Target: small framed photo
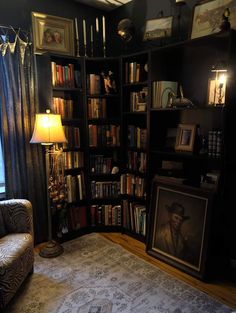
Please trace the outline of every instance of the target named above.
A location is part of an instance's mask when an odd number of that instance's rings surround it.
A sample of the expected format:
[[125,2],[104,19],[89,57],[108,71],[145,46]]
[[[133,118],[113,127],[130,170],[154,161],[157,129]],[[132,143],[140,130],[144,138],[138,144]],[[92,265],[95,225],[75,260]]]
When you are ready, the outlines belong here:
[[154,40],[160,38],[166,37],[170,37],[172,34],[172,30],[173,16],[169,16],[167,17],[163,17],[154,19],[150,19],[146,21],[144,36],[143,40],[145,41],[150,40]]
[[229,19],[231,28],[236,28],[236,10],[234,1],[228,0],[212,0],[210,1],[205,1],[201,3],[195,5],[193,14],[191,34],[191,39],[197,38],[219,32],[221,30],[222,18],[223,14],[226,12],[226,8],[230,13]]
[[176,151],[180,151],[193,152],[195,140],[196,130],[196,125],[194,124],[179,124],[177,129],[177,133],[175,145],[175,149]]
[[74,27],[73,20],[69,19],[45,14],[36,12],[32,12],[31,16],[32,16],[33,41],[34,47],[34,52],[37,54],[42,54],[48,52],[66,55],[73,56],[74,54]]
[[175,267],[180,269],[189,274],[203,279],[205,275],[205,268],[209,235],[210,222],[212,202],[214,193],[210,191],[175,183],[156,176],[153,181],[152,186],[152,190],[151,209],[149,218],[150,219],[147,248],[147,253]]

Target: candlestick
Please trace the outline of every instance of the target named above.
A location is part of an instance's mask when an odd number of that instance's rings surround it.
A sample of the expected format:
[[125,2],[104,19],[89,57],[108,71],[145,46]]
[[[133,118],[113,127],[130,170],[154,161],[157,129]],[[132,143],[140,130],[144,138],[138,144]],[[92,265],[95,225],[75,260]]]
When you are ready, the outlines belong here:
[[84,48],[85,52],[84,54],[86,57],[86,47],[87,43],[86,36],[86,22],[83,18],[83,30],[84,44]]
[[103,54],[105,58],[106,56],[106,41],[105,26],[105,18],[103,15],[102,19],[103,31]]
[[103,31],[103,44],[105,44],[106,40],[105,27],[105,18],[103,15],[102,19]]
[[98,34],[99,30],[99,21],[97,17],[96,19],[96,31]]
[[76,17],[75,20],[75,25],[76,39],[76,56],[79,57],[80,56],[79,51],[79,39],[78,26],[78,22]]
[[83,31],[84,41],[84,45],[88,44],[87,43],[86,36],[86,22],[87,21],[83,20]]
[[76,37],[77,41],[79,39],[78,30],[78,25],[77,18],[75,18],[75,25]]
[[93,42],[93,25],[91,25],[91,42]]
[[90,33],[91,37],[91,57],[93,57],[93,25],[91,25],[91,35]]

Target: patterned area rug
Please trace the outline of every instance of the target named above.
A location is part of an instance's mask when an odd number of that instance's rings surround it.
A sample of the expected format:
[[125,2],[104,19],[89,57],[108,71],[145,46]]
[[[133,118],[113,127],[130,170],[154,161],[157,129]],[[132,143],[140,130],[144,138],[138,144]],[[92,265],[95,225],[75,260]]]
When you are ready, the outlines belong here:
[[35,255],[35,272],[26,282],[9,307],[6,313],[130,313],[155,313],[230,313],[232,309],[201,292],[176,279],[125,250],[120,246],[111,242],[98,234],[92,233],[63,244],[65,250],[62,256],[52,259],[45,259]]

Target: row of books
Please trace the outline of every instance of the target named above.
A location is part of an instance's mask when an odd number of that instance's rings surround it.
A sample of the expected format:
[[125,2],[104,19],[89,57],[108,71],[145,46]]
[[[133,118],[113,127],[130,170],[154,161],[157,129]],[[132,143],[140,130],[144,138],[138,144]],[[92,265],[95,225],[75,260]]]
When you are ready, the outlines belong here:
[[66,169],[70,169],[83,167],[84,165],[84,155],[82,151],[65,151],[64,153],[63,151],[64,157],[65,170]]
[[73,100],[69,99],[65,99],[60,97],[53,97],[53,109],[54,113],[59,114],[60,114],[62,119],[72,119],[73,117]]
[[91,73],[87,75],[87,93],[91,95],[108,94],[113,94],[117,92],[116,82],[115,81],[114,76],[112,71],[108,71],[108,75],[103,72],[101,74]]
[[146,206],[135,202],[130,202],[127,200],[123,200],[123,227],[141,235],[145,236],[146,234]]
[[69,148],[71,147],[76,148],[80,148],[80,128],[78,127],[67,126],[63,126],[64,131],[67,139],[67,143],[63,143],[63,148]]
[[222,153],[222,131],[218,130],[212,130],[208,131],[208,156],[215,158],[220,158]]
[[120,144],[120,126],[118,125],[100,125],[90,124],[89,127],[89,146],[91,147],[104,146],[119,146]]
[[147,107],[148,93],[148,89],[149,88],[145,87],[140,91],[134,92],[130,92],[130,112],[145,112]]
[[100,74],[99,74],[92,73],[87,75],[87,90],[88,94],[93,95],[97,95],[101,94],[102,86],[102,78]]
[[152,108],[166,108],[172,105],[172,99],[176,97],[177,93],[178,83],[174,81],[153,81],[152,86]]
[[85,186],[84,175],[82,171],[80,174],[76,175],[66,175],[65,178],[67,190],[67,202],[70,203],[85,199]]
[[147,73],[145,70],[145,64],[144,64],[137,62],[126,62],[125,65],[125,82],[128,83],[133,83],[145,81],[147,78]]
[[125,173],[127,174],[122,174],[121,177],[120,190],[121,194],[124,194],[139,197],[146,197],[146,193],[145,180],[144,178],[130,173]]
[[107,157],[103,155],[91,155],[90,158],[90,171],[91,173],[102,174],[107,174],[111,173],[112,167],[112,160],[114,160],[110,157]]
[[90,207],[91,225],[92,226],[100,225],[109,226],[121,226],[121,205],[116,205],[109,204],[105,205],[93,205]]
[[67,209],[67,217],[66,215],[67,220],[66,223],[69,231],[75,231],[79,229],[83,228],[87,226],[87,214],[86,210],[87,210],[86,206],[82,206],[70,205]]
[[81,86],[81,75],[80,70],[75,69],[75,68],[74,64],[70,63],[66,65],[57,64],[57,63],[53,61],[51,62],[52,82],[52,86],[55,87],[65,87],[72,88],[76,87],[80,88]]
[[104,98],[89,98],[88,101],[88,118],[106,118],[106,99]]
[[119,196],[120,194],[120,182],[116,181],[92,181],[91,184],[91,190],[92,198],[94,199],[99,198],[114,198]]
[[127,166],[128,169],[134,171],[138,171],[142,173],[144,173],[146,172],[147,158],[147,154],[143,152],[133,151],[128,151],[128,155]]
[[128,125],[128,146],[132,148],[137,148],[146,149],[147,143],[147,129],[141,128],[134,125]]

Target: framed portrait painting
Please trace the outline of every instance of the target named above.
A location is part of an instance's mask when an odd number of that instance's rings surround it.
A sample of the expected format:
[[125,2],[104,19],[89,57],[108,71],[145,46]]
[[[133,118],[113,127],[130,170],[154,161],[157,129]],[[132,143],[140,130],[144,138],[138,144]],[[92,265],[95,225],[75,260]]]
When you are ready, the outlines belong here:
[[32,22],[33,36],[34,52],[37,54],[42,54],[48,52],[66,55],[73,56],[74,54],[74,27],[73,20],[69,19],[45,14],[36,12],[32,12]]
[[200,278],[204,278],[210,224],[209,224],[211,213],[212,199],[213,193],[208,190],[201,189],[175,183],[156,176],[152,185],[152,195],[149,230],[148,239],[147,252],[151,255],[194,276]]
[[212,0],[208,1],[203,1],[195,5],[193,13],[192,25],[191,34],[191,39],[192,39],[212,34],[219,32],[221,29],[221,25],[223,20],[222,17],[224,13],[225,15],[226,9],[229,13],[229,20],[231,28],[236,29],[236,10],[235,1],[229,0]]

